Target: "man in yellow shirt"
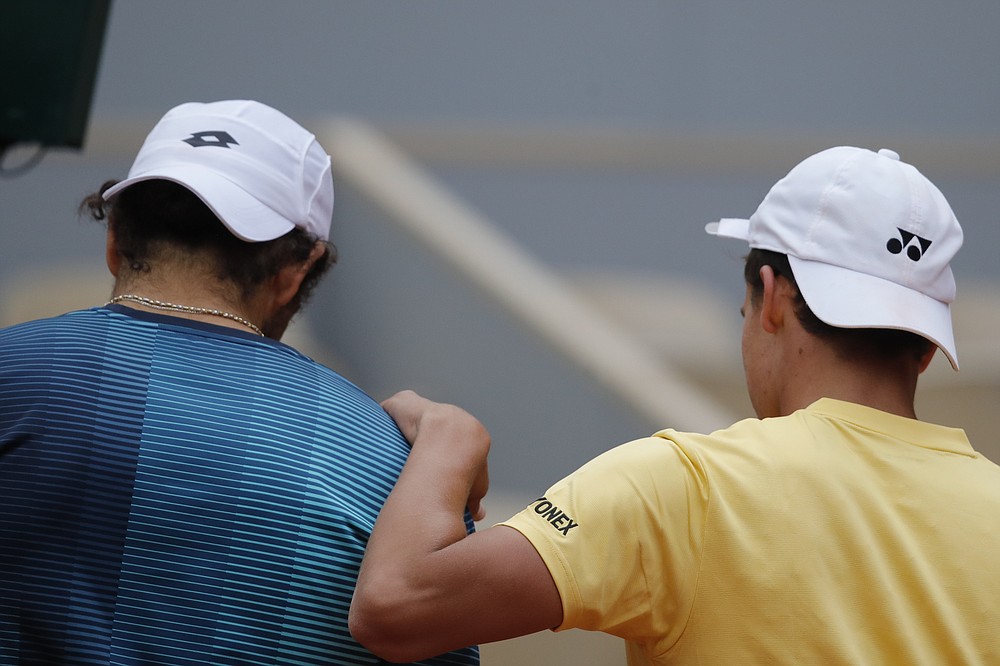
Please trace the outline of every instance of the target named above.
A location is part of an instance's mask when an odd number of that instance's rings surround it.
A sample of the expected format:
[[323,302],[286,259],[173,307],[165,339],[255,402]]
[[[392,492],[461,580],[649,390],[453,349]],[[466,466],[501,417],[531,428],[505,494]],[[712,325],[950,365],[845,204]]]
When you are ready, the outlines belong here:
[[351,611],[351,630],[359,641],[387,659],[411,660],[467,644],[488,642],[546,629],[585,628],[625,638],[630,664],[1000,664],[1000,468],[975,452],[962,430],[919,422],[913,409],[917,379],[938,349],[958,368],[949,310],[956,289],[949,262],[962,244],[962,231],[946,199],[931,182],[892,151],[836,147],[807,158],[774,186],[750,219],[724,219],[708,226],[709,233],[748,241],[742,348],[749,395],[758,417],[707,435],[666,430],[616,447],[564,478],[517,516],[471,536],[463,529],[463,508],[478,514],[487,483],[488,432],[467,412],[404,392],[383,403],[414,447],[371,537]]

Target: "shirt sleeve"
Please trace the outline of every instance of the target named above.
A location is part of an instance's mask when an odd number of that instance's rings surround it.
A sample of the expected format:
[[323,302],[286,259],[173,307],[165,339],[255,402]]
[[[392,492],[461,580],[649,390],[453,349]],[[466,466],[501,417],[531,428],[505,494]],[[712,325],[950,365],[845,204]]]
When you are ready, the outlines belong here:
[[698,458],[663,434],[630,442],[602,454],[550,488],[543,496],[503,524],[520,531],[532,544],[547,565],[563,602],[563,622],[556,630],[575,628],[603,631],[633,641],[672,644],[682,632],[692,604],[698,574],[708,496],[707,483]]

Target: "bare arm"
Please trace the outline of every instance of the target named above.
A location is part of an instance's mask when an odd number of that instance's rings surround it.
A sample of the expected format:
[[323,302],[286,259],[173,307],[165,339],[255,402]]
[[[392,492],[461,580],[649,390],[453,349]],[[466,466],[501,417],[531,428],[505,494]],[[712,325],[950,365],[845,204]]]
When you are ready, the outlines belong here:
[[540,556],[526,538],[511,528],[497,526],[468,536],[462,516],[467,505],[477,519],[483,516],[480,503],[488,487],[487,458],[490,442],[488,433],[475,418],[455,406],[433,403],[407,390],[383,403],[414,448],[374,527],[363,562],[350,613],[350,629],[355,638],[378,656],[393,661],[416,661],[464,646],[519,636],[557,626],[563,617],[559,594]]

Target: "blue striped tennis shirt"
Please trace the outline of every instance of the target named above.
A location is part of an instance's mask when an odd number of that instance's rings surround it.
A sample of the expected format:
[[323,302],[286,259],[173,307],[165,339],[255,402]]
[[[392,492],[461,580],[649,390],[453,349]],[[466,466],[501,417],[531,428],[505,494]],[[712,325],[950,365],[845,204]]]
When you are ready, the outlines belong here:
[[[282,343],[228,328],[111,305],[18,325],[0,333],[0,664],[259,665],[377,664],[381,662],[351,639],[346,624],[355,579],[372,525],[408,454],[408,445],[381,406],[347,380]],[[421,663],[440,665],[478,664],[478,649],[470,648]]]

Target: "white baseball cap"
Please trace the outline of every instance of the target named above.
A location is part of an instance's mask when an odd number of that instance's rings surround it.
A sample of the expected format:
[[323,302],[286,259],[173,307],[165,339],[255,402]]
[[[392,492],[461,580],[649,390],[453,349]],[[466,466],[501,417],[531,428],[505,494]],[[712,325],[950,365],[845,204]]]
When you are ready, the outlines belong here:
[[126,179],[109,188],[103,195],[106,200],[137,182],[152,179],[166,179],[182,185],[196,194],[237,237],[250,242],[273,240],[298,227],[325,241],[329,239],[334,197],[330,158],[313,135],[284,114],[262,103],[246,100],[230,100],[207,103],[184,103],[169,110],[150,132],[138,153]]
[[958,364],[950,310],[957,289],[949,263],[963,243],[963,231],[946,199],[934,184],[892,150],[873,151],[852,147],[834,147],[805,159],[772,187],[754,214],[748,219],[723,219],[706,227],[709,234],[746,240],[750,247],[786,254],[802,295],[817,317],[831,326],[846,328],[881,328],[905,330],[923,336],[939,347],[957,371]]

